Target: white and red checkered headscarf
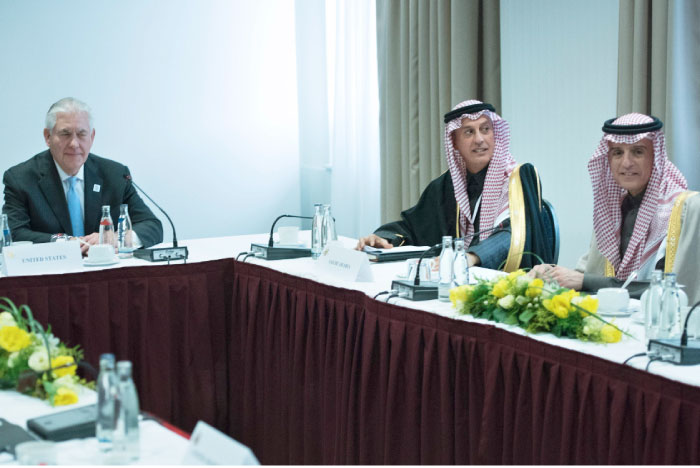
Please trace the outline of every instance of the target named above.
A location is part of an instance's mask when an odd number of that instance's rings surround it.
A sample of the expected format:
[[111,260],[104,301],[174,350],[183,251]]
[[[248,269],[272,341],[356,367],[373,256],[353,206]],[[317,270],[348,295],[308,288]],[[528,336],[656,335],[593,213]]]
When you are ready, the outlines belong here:
[[[474,233],[474,227],[467,219],[471,216],[471,212],[467,190],[467,172],[463,158],[453,144],[452,133],[462,126],[462,118],[476,120],[483,115],[488,116],[492,122],[494,134],[494,153],[486,173],[480,206],[480,229],[485,230],[495,225],[498,218],[509,210],[508,187],[509,177],[517,164],[509,152],[510,135],[509,126],[507,122],[494,112],[487,110],[483,110],[470,114],[463,114],[447,122],[445,126],[445,149],[447,162],[453,183],[456,200],[460,208],[460,228],[466,246],[470,244]],[[457,104],[452,110],[481,103],[476,100],[468,100]],[[492,232],[482,232],[479,237],[484,241]]]
[[[624,280],[634,271],[638,270],[655,254],[666,235],[668,222],[675,197],[687,189],[687,183],[684,177],[672,162],[667,158],[664,133],[661,129],[652,132],[624,135],[605,133],[588,164],[588,168],[593,190],[594,204],[593,225],[598,249],[607,260],[613,265],[618,279]],[[623,258],[619,255],[622,219],[621,214],[621,204],[628,192],[615,182],[608,160],[609,142],[618,143],[633,144],[646,137],[653,142],[654,159],[652,171],[635,223],[633,233]],[[643,114],[631,113],[617,118],[612,125],[636,125],[654,122],[652,118]]]

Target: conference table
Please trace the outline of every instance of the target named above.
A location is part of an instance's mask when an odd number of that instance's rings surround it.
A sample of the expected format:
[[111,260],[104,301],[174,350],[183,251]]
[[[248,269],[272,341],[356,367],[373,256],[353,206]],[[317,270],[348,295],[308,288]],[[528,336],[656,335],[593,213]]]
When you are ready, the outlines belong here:
[[[251,242],[267,242],[267,234],[184,241],[191,253],[187,263],[152,264],[133,258],[102,269],[90,267],[79,273],[1,278],[0,295],[30,306],[36,317],[65,342],[82,345],[87,359],[96,366],[99,354],[110,351],[133,362],[142,408],[190,432],[198,420],[204,420],[251,448],[262,464],[505,464],[700,463],[700,366],[682,367],[660,362],[637,358],[624,365],[623,360],[644,350],[642,327],[625,318],[616,322],[637,339],[625,337],[619,344],[586,343],[545,334],[531,335],[515,327],[457,315],[450,304],[436,301],[412,302],[395,298],[388,303],[373,299],[404,266],[400,263],[371,264],[373,282],[352,282],[326,277],[311,258],[271,261],[254,258],[236,262],[237,254],[248,250]],[[342,238],[348,248],[355,240]]]

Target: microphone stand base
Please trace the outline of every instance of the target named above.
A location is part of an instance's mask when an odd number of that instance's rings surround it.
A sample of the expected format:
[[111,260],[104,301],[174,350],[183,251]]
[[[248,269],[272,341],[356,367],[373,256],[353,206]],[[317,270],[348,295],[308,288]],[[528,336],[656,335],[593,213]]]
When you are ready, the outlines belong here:
[[138,249],[133,251],[133,256],[150,262],[185,260],[188,258],[188,251],[187,247],[168,247],[164,248],[156,248]]
[[405,299],[413,301],[421,301],[437,299],[438,297],[438,287],[437,283],[425,281],[419,285],[415,285],[413,280],[392,280],[391,290],[396,290],[399,296]]
[[648,348],[648,354],[652,354],[660,357],[664,361],[673,363],[679,365],[694,365],[700,363],[700,341],[693,339],[689,339],[686,346],[680,345],[680,339],[676,338],[672,339],[653,339],[649,341]]
[[311,251],[309,248],[297,247],[270,247],[265,244],[253,243],[251,245],[250,252],[254,254],[255,257],[267,260],[294,259],[294,258],[311,257]]

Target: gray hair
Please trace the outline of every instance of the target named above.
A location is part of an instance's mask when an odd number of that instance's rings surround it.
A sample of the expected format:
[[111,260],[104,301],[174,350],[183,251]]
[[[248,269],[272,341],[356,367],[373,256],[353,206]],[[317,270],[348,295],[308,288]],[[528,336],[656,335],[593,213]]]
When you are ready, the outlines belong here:
[[66,97],[58,101],[51,105],[46,115],[45,122],[45,128],[51,132],[56,125],[57,115],[59,113],[78,113],[83,112],[87,113],[90,129],[93,129],[93,119],[90,107],[85,103],[73,97]]

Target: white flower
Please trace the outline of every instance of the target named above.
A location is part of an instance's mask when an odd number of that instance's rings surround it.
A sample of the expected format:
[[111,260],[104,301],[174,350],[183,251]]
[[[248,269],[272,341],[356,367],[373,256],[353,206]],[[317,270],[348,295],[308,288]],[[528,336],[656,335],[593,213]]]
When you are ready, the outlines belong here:
[[504,309],[509,309],[514,305],[515,299],[512,295],[507,295],[499,300],[498,302],[498,306]]
[[16,363],[16,361],[19,356],[19,352],[12,352],[8,357],[8,362],[7,360],[8,366],[9,368],[13,368]]
[[5,312],[0,313],[0,329],[4,327],[5,326],[17,326],[16,322],[14,319],[13,315],[10,313],[5,311]]
[[587,335],[591,335],[599,332],[602,328],[604,324],[599,320],[595,317],[589,315],[583,319],[583,332]]
[[517,296],[515,300],[519,305],[523,305],[527,303],[529,303],[529,299],[525,296]]
[[[46,336],[52,355],[55,355],[55,352],[58,347],[60,343],[60,340],[52,334],[48,333]],[[44,341],[43,338],[40,338],[42,345],[44,345]]]
[[65,375],[61,377],[53,380],[57,387],[63,387],[73,391],[74,392],[79,394],[80,386],[76,383],[75,376],[69,375]]
[[49,369],[49,359],[47,351],[43,346],[34,351],[28,360],[28,364],[31,369],[37,372],[41,372],[45,371]]
[[531,280],[528,276],[524,275],[521,275],[516,278],[516,287],[519,289],[524,289],[528,286],[531,281]]

